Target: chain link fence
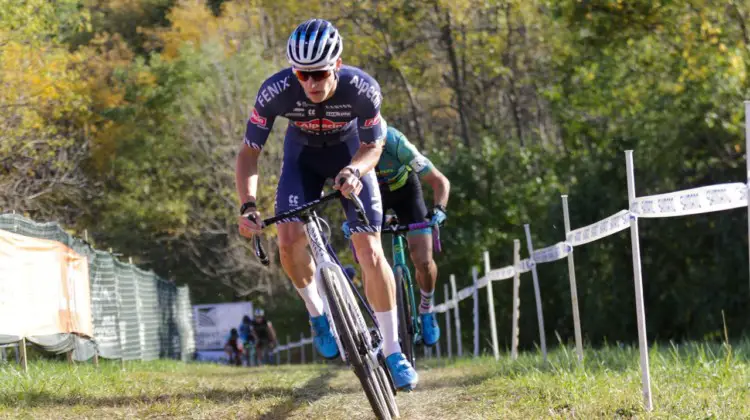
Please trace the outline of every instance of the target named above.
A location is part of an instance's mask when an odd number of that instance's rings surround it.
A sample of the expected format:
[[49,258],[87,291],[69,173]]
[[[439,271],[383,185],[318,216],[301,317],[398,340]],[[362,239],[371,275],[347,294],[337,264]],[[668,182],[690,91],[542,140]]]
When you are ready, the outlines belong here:
[[161,278],[151,271],[145,271],[131,264],[121,262],[110,253],[94,249],[88,243],[67,233],[56,223],[39,223],[17,214],[0,214],[0,229],[30,237],[58,241],[88,259],[91,303],[94,337],[89,339],[70,334],[26,338],[44,350],[55,353],[72,352],[74,360],[85,361],[97,355],[102,358],[132,360],[153,360],[159,358],[191,360],[195,349],[190,294],[187,286],[177,287],[174,283]]

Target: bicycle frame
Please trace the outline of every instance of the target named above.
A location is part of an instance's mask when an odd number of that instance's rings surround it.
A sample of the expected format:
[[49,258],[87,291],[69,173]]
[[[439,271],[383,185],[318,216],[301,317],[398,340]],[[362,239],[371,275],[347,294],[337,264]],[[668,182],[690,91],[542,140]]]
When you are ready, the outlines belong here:
[[[400,416],[394,397],[396,390],[388,372],[382,352],[382,338],[377,328],[369,330],[359,303],[361,302],[373,319],[372,310],[357,291],[352,281],[345,274],[330,244],[325,240],[320,223],[322,219],[318,218],[313,208],[323,203],[343,196],[337,191],[305,204],[291,211],[283,213],[262,221],[261,226],[265,227],[297,216],[302,223],[316,267],[315,272],[316,286],[323,301],[323,309],[335,339],[341,359],[353,368],[376,415],[380,418],[389,419]],[[359,221],[365,225],[369,224],[362,202],[356,195],[350,195],[349,199],[353,202]],[[263,265],[269,265],[270,261],[262,246],[259,236],[255,234],[254,241],[256,255]],[[360,300],[355,299],[355,292]],[[250,220],[255,221],[251,214]]]
[[401,270],[405,291],[408,297],[410,306],[414,309],[411,312],[413,332],[413,344],[416,345],[421,341],[421,325],[419,320],[414,291],[414,283],[409,269],[406,263],[405,250],[405,238],[403,234],[394,232],[392,240],[392,247],[393,271],[395,275]]
[[[307,204],[298,209],[310,247],[311,253],[316,264],[315,277],[318,290],[324,304],[324,311],[331,327],[339,349],[342,360],[347,363],[346,354],[344,350],[330,310],[322,272],[328,268],[338,274],[335,279],[347,279],[347,282],[340,281],[332,286],[339,288],[347,303],[351,308],[351,312],[354,316],[354,320],[361,331],[370,331],[362,339],[367,350],[366,360],[373,366],[378,365],[378,354],[381,350],[382,342],[377,328],[371,331],[368,328],[354,294],[356,294],[377,327],[377,322],[371,309],[367,303],[356,290],[353,283],[344,272],[330,245],[324,240],[316,213],[310,209],[319,204],[338,197],[334,194]],[[256,254],[261,260],[263,264],[267,264],[268,259],[260,244],[259,238],[256,236],[255,240]],[[263,221],[267,225],[282,220],[284,216],[277,216]]]

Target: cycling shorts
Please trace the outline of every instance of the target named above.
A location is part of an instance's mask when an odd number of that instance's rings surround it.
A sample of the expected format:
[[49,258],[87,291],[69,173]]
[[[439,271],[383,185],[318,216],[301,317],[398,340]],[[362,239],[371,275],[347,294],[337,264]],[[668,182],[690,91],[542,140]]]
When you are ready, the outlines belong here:
[[[339,172],[351,162],[352,158],[359,148],[360,142],[356,133],[347,137],[343,142],[322,147],[313,147],[304,145],[302,140],[294,137],[301,135],[296,131],[288,129],[284,143],[284,154],[279,182],[276,193],[275,208],[276,215],[293,209],[320,197],[327,178],[334,179]],[[370,223],[366,226],[358,221],[354,205],[350,200],[342,198],[341,202],[344,208],[348,222],[352,232],[379,232],[382,224],[382,207],[380,191],[375,173],[371,171],[361,177],[363,188],[359,195]],[[282,222],[299,221],[297,217]]]
[[[400,225],[406,225],[414,223],[424,222],[428,212],[424,200],[420,181],[418,177],[414,172],[410,172],[404,186],[395,190],[391,191],[387,185],[383,184],[381,190],[384,211],[391,209],[396,213]],[[417,230],[408,233],[429,233],[430,231]]]

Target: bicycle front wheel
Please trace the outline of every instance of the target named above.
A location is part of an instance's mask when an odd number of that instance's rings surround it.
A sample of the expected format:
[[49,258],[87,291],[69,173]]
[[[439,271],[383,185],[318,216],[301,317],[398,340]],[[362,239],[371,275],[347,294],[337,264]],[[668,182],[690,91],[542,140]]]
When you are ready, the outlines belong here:
[[[379,381],[373,368],[368,362],[366,353],[364,354],[360,350],[367,351],[366,344],[362,339],[364,334],[369,334],[369,331],[359,331],[350,310],[353,306],[348,305],[345,299],[346,293],[342,293],[339,287],[343,282],[337,280],[334,273],[326,268],[322,273],[323,278],[332,318],[339,336],[343,350],[346,352],[346,356],[361,384],[371,406],[377,418],[383,420],[388,420],[392,419],[390,411],[385,400],[385,390],[381,388]],[[354,305],[354,310],[358,310],[358,306]]]

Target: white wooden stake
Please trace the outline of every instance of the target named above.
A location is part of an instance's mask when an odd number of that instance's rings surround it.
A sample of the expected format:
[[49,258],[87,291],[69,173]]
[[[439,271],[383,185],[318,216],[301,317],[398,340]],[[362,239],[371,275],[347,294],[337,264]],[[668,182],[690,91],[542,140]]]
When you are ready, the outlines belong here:
[[[448,358],[452,359],[453,356],[452,343],[451,312],[450,309],[445,311],[446,334],[447,346],[447,350]],[[449,288],[448,284],[444,284],[444,294],[446,306],[450,307],[449,306],[450,299]]]
[[[574,330],[578,360],[579,364],[583,362],[583,355],[582,338],[578,300],[573,249],[567,256],[568,262],[568,267],[572,308],[573,312]],[[564,217],[565,237],[566,241],[570,230],[570,222],[567,195],[562,195],[562,201]]]
[[518,357],[519,331],[520,305],[520,298],[519,294],[520,286],[520,274],[519,270],[520,260],[520,241],[517,239],[514,240],[514,254],[513,252],[515,274],[513,280],[512,326],[512,339],[511,356],[512,360],[516,360]]
[[454,306],[454,317],[456,333],[457,349],[457,357],[462,357],[462,351],[461,328],[460,318],[459,311],[459,300],[458,298],[455,280],[455,275],[451,274],[450,279],[452,294],[452,298]]
[[[642,373],[642,389],[644,400],[644,404],[647,411],[652,411],[652,401],[650,379],[647,335],[646,330],[645,309],[643,293],[641,263],[639,242],[638,219],[636,216],[631,214],[631,235],[633,266],[635,291],[637,323],[639,340],[640,362]],[[633,151],[629,149],[626,153],[626,164],[628,191],[629,207],[631,210],[636,199],[634,177]]]
[[289,346],[291,342],[291,339],[289,335],[287,335],[286,340],[287,347],[286,352],[287,350],[287,364],[291,364],[291,349]]
[[[499,353],[497,333],[493,291],[492,281],[487,281],[487,289],[488,309],[490,321],[490,328],[493,354],[495,359],[499,361]],[[488,276],[490,271],[490,260],[488,251],[484,251],[483,255],[484,263],[484,270],[485,276]]]
[[473,312],[474,334],[474,344],[473,353],[474,357],[479,357],[479,307],[478,286],[477,288],[478,280],[478,269],[474,266],[472,269],[472,277],[474,289],[473,292]]
[[524,227],[526,236],[527,248],[530,260],[532,263],[531,268],[534,288],[536,304],[540,341],[540,344],[544,362],[547,362],[547,354],[545,332],[543,314],[537,270],[536,265],[533,260],[534,249],[532,243],[529,224],[524,224]]

